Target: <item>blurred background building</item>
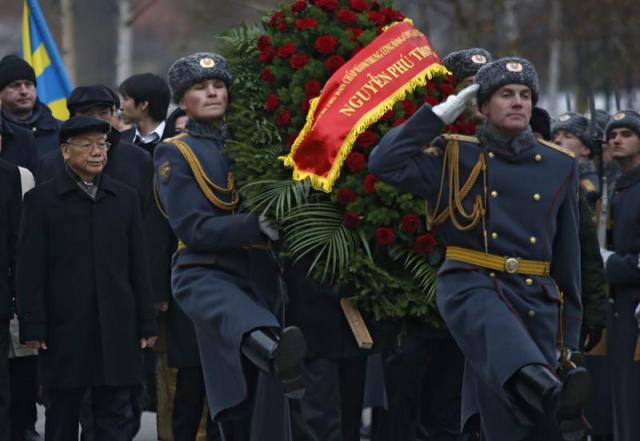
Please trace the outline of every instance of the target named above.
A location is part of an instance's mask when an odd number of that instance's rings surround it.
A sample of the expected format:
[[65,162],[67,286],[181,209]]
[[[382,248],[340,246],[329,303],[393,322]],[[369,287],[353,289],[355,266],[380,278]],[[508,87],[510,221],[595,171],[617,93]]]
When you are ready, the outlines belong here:
[[[532,60],[538,69],[542,84],[542,102],[554,114],[570,109],[586,111],[588,93],[596,93],[598,107],[614,111],[620,108],[635,107],[640,103],[640,24],[640,10],[636,0],[396,0],[395,5],[425,33],[442,56],[453,50],[474,46],[485,47],[498,56],[519,55]],[[147,71],[165,73],[173,59],[190,52],[216,49],[216,34],[241,23],[259,23],[261,17],[283,2],[276,0],[40,0],[41,7],[64,59],[74,84],[104,83],[113,86],[131,74]],[[21,34],[22,0],[0,0],[0,54],[19,53]]]

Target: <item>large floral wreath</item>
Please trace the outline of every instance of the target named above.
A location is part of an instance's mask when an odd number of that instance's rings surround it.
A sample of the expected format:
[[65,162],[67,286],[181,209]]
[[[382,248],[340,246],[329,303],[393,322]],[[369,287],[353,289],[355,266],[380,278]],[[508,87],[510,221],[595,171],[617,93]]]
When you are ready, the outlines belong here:
[[[443,256],[436,234],[426,229],[425,202],[379,181],[368,172],[367,159],[372,149],[386,132],[412,116],[422,103],[436,104],[454,92],[450,76],[436,75],[423,86],[413,91],[358,137],[332,192],[328,194],[312,189],[308,181],[296,182],[278,158],[286,155],[305,122],[310,100],[319,95],[324,84],[335,71],[382,32],[384,26],[405,18],[386,0],[298,0],[281,8],[263,20],[263,29],[243,26],[223,34],[223,52],[231,64],[236,79],[231,90],[231,107],[228,115],[231,137],[225,148],[232,161],[245,206],[276,219],[282,227],[285,252],[293,259],[305,258],[310,264],[310,275],[329,283],[379,319],[395,319],[409,317],[434,318],[435,268]],[[462,117],[446,129],[450,132],[475,134],[475,123]]]

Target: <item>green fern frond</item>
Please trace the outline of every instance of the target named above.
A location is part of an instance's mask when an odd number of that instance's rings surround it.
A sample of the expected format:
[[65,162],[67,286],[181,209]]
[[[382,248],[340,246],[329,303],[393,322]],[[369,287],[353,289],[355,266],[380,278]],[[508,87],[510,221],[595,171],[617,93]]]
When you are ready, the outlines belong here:
[[250,182],[242,187],[240,191],[245,205],[254,212],[262,214],[268,214],[277,221],[281,221],[289,212],[295,208],[307,203],[311,187],[308,180],[301,181],[265,180]]

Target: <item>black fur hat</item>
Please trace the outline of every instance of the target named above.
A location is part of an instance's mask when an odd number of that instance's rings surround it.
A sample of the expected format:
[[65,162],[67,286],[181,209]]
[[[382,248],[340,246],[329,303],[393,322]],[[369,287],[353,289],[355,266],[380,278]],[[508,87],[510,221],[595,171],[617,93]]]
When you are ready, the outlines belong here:
[[450,53],[442,60],[447,69],[452,72],[455,82],[458,83],[470,76],[475,75],[480,68],[493,60],[493,57],[491,53],[485,49],[481,48],[470,48]]
[[199,52],[176,60],[170,68],[168,72],[168,81],[172,91],[172,98],[175,103],[179,103],[186,91],[195,84],[206,79],[221,79],[229,89],[232,79],[228,63],[224,57],[215,53]]
[[475,81],[479,86],[477,94],[477,104],[479,106],[489,99],[494,92],[505,85],[512,84],[521,84],[527,86],[531,90],[532,96],[532,104],[535,105],[538,99],[539,86],[538,75],[533,65],[526,59],[515,57],[508,57],[496,60],[487,64],[478,70],[475,77]]

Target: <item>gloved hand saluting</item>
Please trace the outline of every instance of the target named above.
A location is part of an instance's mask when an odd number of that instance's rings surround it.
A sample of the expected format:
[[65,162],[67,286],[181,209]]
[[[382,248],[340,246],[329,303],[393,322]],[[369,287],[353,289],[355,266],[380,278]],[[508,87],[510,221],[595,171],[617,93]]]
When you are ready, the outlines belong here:
[[465,108],[466,104],[475,96],[479,86],[478,84],[472,84],[459,92],[458,94],[453,95],[449,95],[445,101],[436,105],[432,109],[433,113],[437,115],[444,124],[450,124],[455,121]]

